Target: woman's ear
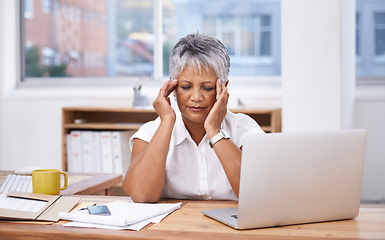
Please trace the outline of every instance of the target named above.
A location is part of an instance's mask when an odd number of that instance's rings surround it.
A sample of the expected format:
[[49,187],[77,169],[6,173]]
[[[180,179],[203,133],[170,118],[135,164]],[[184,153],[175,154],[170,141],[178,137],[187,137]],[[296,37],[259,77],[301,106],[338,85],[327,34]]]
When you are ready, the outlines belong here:
[[176,90],[174,90],[173,93],[174,97],[174,101],[176,101],[177,97],[176,94]]

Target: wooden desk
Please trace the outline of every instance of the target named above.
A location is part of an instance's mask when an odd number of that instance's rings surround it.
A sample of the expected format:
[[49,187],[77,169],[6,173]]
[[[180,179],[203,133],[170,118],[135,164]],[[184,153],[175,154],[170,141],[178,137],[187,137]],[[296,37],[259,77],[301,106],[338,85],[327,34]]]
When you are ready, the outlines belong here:
[[[118,174],[93,173],[92,173],[68,173],[68,179],[69,183],[67,189],[61,191],[61,195],[72,195],[76,194],[81,195],[87,195],[98,194],[104,192],[105,195],[113,195],[113,189],[112,187],[122,182],[122,175]],[[4,181],[8,174],[14,174],[14,171],[0,171],[0,186]]]
[[[230,201],[186,201],[182,208],[171,214],[160,223],[151,225],[140,231],[112,230],[81,228],[71,228],[61,226],[67,222],[63,221],[50,225],[12,222],[0,222],[0,239],[53,239],[57,240],[82,239],[176,239],[257,239],[265,239],[269,240],[280,239],[312,239],[316,240],[323,239],[385,239],[385,205],[361,205],[360,214],[358,218],[351,220],[309,224],[297,225],[282,227],[238,231],[224,225],[201,214],[202,209],[226,207],[236,207],[238,203]],[[81,196],[83,202],[97,201],[101,202],[108,201],[123,200],[130,201],[129,197]]]

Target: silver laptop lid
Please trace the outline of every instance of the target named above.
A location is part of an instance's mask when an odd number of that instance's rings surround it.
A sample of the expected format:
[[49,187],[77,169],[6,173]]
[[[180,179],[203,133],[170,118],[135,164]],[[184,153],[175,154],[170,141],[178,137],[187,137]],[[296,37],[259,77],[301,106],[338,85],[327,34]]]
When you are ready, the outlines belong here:
[[347,219],[357,217],[359,209],[364,161],[365,157],[366,139],[366,130],[345,130],[341,131],[291,133],[274,133],[265,135],[250,133],[245,137],[243,147],[238,214],[238,228],[242,229],[332,220]]

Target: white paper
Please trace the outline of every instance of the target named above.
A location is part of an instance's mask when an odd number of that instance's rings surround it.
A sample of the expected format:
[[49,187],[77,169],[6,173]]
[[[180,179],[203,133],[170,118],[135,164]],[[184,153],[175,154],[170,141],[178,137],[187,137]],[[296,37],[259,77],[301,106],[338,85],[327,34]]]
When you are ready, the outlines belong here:
[[145,227],[146,226],[151,223],[160,223],[166,216],[170,214],[171,213],[166,213],[159,216],[134,224],[130,225],[126,227],[121,227],[108,225],[100,224],[87,223],[77,222],[71,222],[63,225],[63,226],[70,227],[74,227],[93,228],[109,229],[114,230],[133,230],[138,231]]
[[[179,208],[180,208],[181,203],[169,204],[145,204],[117,201],[106,204],[111,212],[111,216],[90,215],[83,212],[63,213],[64,212],[59,213],[59,217],[64,220],[75,221],[73,222],[91,223],[119,227],[125,227],[145,221],[161,215],[165,215],[162,219],[170,213]],[[143,226],[147,225],[150,221]]]
[[124,217],[116,216],[112,216],[92,215],[88,214],[72,213],[59,212],[59,218],[63,220],[73,221],[78,222],[89,223],[102,224],[114,226],[127,226],[126,222]]
[[0,197],[0,208],[12,210],[26,211],[29,212],[37,212],[44,208],[47,203],[46,201],[45,201],[30,199],[19,198],[8,196],[5,194],[1,194]]

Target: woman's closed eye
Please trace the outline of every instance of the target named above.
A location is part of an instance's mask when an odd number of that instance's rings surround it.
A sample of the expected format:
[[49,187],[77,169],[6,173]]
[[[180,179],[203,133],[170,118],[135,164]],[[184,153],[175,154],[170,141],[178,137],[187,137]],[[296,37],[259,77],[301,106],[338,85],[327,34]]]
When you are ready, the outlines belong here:
[[183,86],[179,86],[184,90],[187,90],[191,88],[191,86],[187,85]]
[[206,86],[203,87],[201,88],[207,91],[210,91],[216,89],[213,87],[204,87]]
[[[215,89],[215,87],[209,86],[201,86],[202,89],[206,91],[211,91]],[[192,86],[190,85],[183,85],[179,87],[182,88],[184,90],[188,90],[192,88]]]

